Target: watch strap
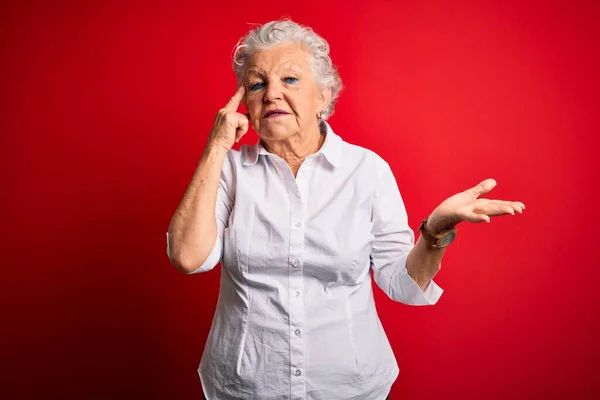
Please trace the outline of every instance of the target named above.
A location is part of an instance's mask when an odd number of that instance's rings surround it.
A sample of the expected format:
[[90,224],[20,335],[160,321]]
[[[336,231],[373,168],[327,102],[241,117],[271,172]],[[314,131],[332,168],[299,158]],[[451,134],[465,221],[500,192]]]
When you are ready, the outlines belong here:
[[456,227],[447,228],[436,234],[435,234],[427,229],[427,223],[429,215],[422,220],[420,225],[418,229],[428,242],[430,242],[432,247],[437,248],[442,248],[448,246],[453,240],[456,235]]

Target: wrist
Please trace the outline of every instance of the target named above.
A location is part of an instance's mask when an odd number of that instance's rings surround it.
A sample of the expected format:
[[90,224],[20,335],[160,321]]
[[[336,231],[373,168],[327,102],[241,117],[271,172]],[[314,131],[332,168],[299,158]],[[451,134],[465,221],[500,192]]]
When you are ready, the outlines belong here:
[[432,229],[429,223],[431,216],[427,216],[421,223],[418,229],[421,233],[421,237],[428,243],[430,248],[434,248],[441,249],[449,245],[453,241],[456,236],[456,229],[454,225],[444,228],[436,228],[440,225],[436,225],[434,219],[433,229],[441,229],[438,231],[433,231],[429,230]]
[[224,157],[227,153],[229,151],[227,147],[215,141],[210,141],[207,145],[205,149],[205,155],[211,157],[215,157],[213,156],[220,157]]
[[428,218],[425,227],[430,234],[436,235],[446,229],[451,229],[455,227],[461,220],[456,217],[450,217],[442,218],[438,217],[434,211]]

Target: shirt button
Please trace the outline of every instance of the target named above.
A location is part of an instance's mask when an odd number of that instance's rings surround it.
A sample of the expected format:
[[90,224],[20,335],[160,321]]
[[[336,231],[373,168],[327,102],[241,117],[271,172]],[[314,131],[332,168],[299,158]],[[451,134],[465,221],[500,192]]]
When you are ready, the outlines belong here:
[[299,336],[301,332],[301,331],[300,329],[296,329],[294,333],[295,333],[296,336]]
[[301,371],[299,370],[295,370],[294,373],[294,375],[299,376],[301,375]]
[[297,259],[293,259],[292,261],[292,265],[295,267],[298,267],[300,263],[299,262]]
[[302,225],[301,222],[296,222],[295,225],[296,227],[300,227]]
[[300,294],[300,292],[298,291],[296,291],[293,293],[294,297],[298,297]]

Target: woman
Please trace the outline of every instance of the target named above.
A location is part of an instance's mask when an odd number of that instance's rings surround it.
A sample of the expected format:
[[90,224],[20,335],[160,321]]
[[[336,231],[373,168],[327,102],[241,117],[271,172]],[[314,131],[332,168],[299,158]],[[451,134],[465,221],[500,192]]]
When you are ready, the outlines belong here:
[[[167,251],[174,266],[184,273],[204,273],[222,262],[220,293],[213,323],[198,371],[206,399],[345,399],[377,400],[386,398],[399,372],[394,355],[378,317],[373,298],[370,268],[378,286],[394,300],[413,305],[435,305],[443,290],[432,281],[460,221],[489,222],[491,217],[523,211],[523,203],[478,198],[496,186],[491,178],[442,202],[421,224],[416,244],[396,182],[389,165],[374,152],[344,142],[325,120],[332,114],[341,88],[340,78],[328,55],[328,44],[310,29],[286,20],[270,22],[249,32],[235,49],[234,66],[239,88],[223,109],[219,110],[209,140],[191,182],[171,222],[167,236]],[[230,149],[248,131],[250,123],[261,139],[255,146],[243,146],[239,152]],[[241,102],[247,107],[248,115],[237,112]]]

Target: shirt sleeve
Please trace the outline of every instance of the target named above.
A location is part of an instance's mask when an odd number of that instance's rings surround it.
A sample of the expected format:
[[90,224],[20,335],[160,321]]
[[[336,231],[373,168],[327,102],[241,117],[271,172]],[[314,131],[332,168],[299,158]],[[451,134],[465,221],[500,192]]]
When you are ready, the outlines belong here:
[[[232,172],[229,157],[226,156],[219,183],[216,202],[215,213],[217,228],[217,236],[211,251],[205,261],[189,274],[203,273],[211,270],[222,261],[224,247],[223,242],[224,232],[228,224],[229,217],[234,203],[233,199],[234,197],[231,188],[231,184]],[[166,248],[167,256],[171,259],[170,250],[169,235],[167,231],[166,236]]]
[[423,291],[407,272],[406,261],[409,253],[414,246],[414,231],[409,227],[407,213],[394,176],[388,163],[382,159],[378,159],[378,178],[372,212],[374,241],[371,256],[371,265],[377,285],[393,300],[411,305],[432,305],[437,302],[443,291],[432,279]]

